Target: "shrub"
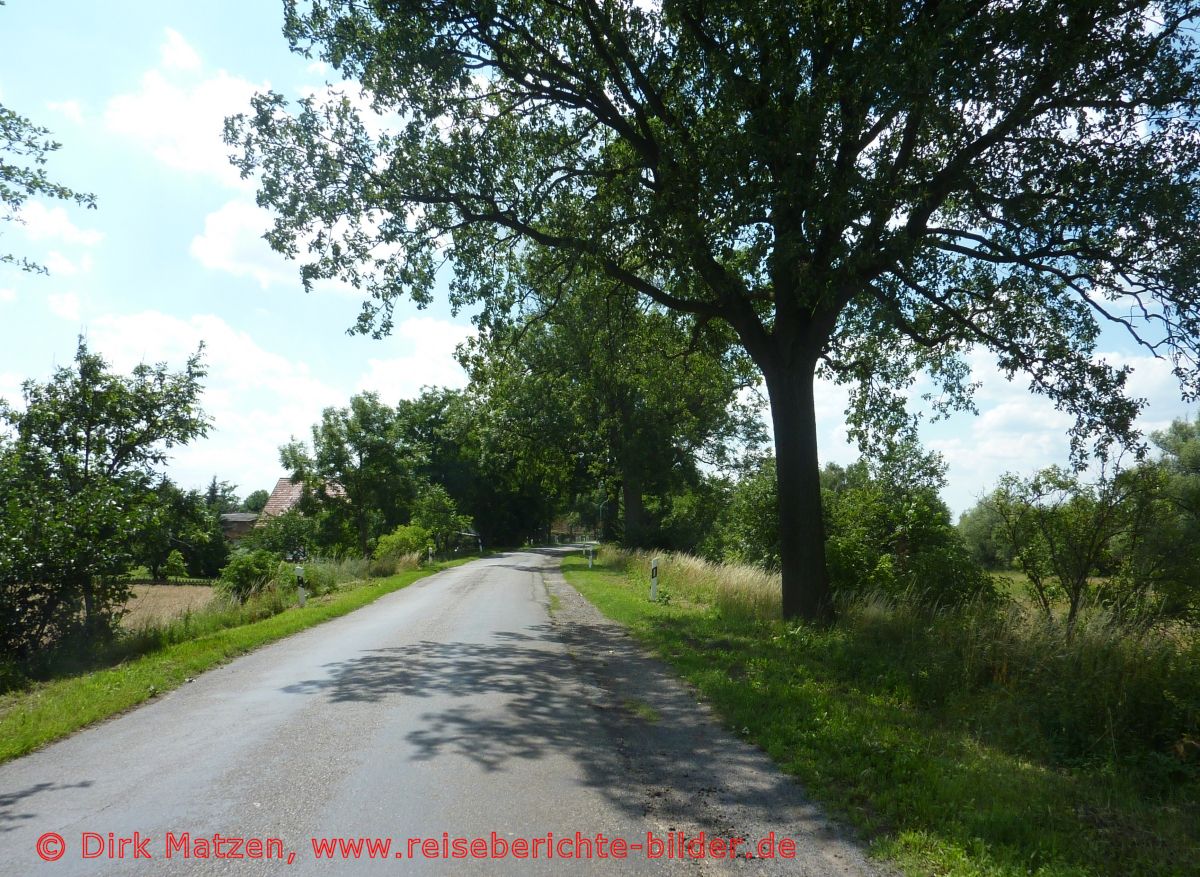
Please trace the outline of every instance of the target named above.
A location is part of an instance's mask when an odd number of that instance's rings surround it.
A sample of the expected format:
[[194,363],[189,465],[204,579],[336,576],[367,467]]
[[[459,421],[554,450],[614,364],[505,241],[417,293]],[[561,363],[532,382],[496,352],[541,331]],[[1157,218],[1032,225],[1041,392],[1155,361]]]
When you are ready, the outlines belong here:
[[270,552],[261,549],[252,551],[236,553],[221,571],[218,586],[222,592],[244,603],[248,597],[260,591],[277,576],[279,569],[279,558]]
[[[890,455],[869,465],[862,461],[846,467],[830,463],[821,474],[828,571],[833,592],[877,591],[895,595],[918,595],[930,605],[961,602],[994,593],[992,581],[971,555],[938,494],[942,481],[940,460],[909,446],[900,446]],[[770,571],[779,569],[779,539],[775,461],[768,457],[736,484],[721,524],[726,560],[736,564],[752,564]]]
[[770,570],[778,570],[780,561],[776,464],[772,457],[759,462],[755,469],[742,477],[732,489],[730,503],[720,522],[726,559],[737,563],[752,564]]
[[186,577],[188,573],[184,559],[179,550],[172,550],[163,566],[162,571],[164,576],[180,578]]
[[[330,593],[337,589],[338,581],[336,573],[336,564],[322,561],[314,561],[303,564],[305,587],[309,593],[315,595]],[[295,577],[294,573],[295,565],[285,564],[294,582]]]
[[[427,528],[413,524],[399,526],[390,533],[381,537],[378,541],[374,556],[375,560],[385,560],[411,554],[420,554],[425,552],[427,547],[432,544],[431,533]],[[394,573],[390,572],[384,574],[389,575]]]
[[243,544],[253,549],[267,550],[280,556],[304,555],[312,550],[316,540],[318,522],[294,509],[286,512],[269,517],[263,525],[257,527],[243,539]]
[[373,578],[380,578],[394,575],[403,570],[414,570],[419,568],[424,555],[420,553],[413,552],[404,554],[390,554],[384,557],[373,559],[370,564],[369,571],[369,576]]
[[842,470],[828,467],[824,477],[823,501],[827,532],[827,556],[831,585],[835,593],[870,592],[917,597],[929,606],[961,603],[983,596],[994,596],[993,582],[973,558],[951,521],[949,510],[938,496],[934,479],[906,484],[889,477],[873,477],[864,464],[859,463]]

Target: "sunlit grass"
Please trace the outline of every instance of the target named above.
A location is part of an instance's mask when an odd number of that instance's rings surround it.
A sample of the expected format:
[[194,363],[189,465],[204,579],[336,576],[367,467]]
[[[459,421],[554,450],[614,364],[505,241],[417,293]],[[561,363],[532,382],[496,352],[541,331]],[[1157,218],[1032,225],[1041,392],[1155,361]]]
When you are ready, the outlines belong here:
[[1200,873],[1200,792],[1194,755],[1174,748],[1195,736],[1200,705],[1200,654],[1194,645],[1118,636],[1098,613],[1083,624],[1069,648],[1059,632],[1014,605],[929,614],[877,598],[845,606],[837,624],[827,627],[783,623],[766,601],[773,586],[753,573],[660,556],[664,601],[648,601],[648,557],[609,551],[591,572],[582,558],[565,560],[567,579],[606,614],[626,624],[708,698],[729,726],[762,747],[816,797],[860,829],[878,853],[913,874],[992,875],[1180,875]]

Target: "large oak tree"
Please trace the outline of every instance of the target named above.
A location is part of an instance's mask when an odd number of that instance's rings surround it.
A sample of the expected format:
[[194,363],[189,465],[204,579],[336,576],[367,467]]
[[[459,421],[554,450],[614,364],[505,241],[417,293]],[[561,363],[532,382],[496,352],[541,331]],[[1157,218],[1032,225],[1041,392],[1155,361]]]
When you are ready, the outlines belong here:
[[289,105],[277,94],[264,94],[226,129],[244,172],[261,172],[260,203],[276,210],[272,245],[302,259],[305,282],[339,275],[367,291],[360,330],[388,332],[392,304],[402,293],[427,303],[441,262],[453,262],[452,300],[504,308],[530,251],[553,254],[565,273],[585,264],[670,309],[729,324],[764,375],[771,403],[778,464],[784,613],[814,617],[828,612],[814,408],[814,377],[822,373],[852,383],[852,418],[863,438],[906,426],[900,393],[922,369],[944,384],[946,405],[969,405],[969,374],[959,354],[974,345],[989,347],[1003,372],[1027,374],[1033,388],[1076,416],[1075,448],[1095,434],[1128,439],[1140,404],[1124,391],[1125,372],[1095,358],[1101,325],[1113,324],[1173,363],[1185,394],[1197,392],[1200,117],[1192,2],[1105,0],[866,0],[854,3],[595,0],[500,2],[493,0],[287,0],[285,33],[296,51],[318,54],[364,90],[380,117],[364,119],[349,98]]

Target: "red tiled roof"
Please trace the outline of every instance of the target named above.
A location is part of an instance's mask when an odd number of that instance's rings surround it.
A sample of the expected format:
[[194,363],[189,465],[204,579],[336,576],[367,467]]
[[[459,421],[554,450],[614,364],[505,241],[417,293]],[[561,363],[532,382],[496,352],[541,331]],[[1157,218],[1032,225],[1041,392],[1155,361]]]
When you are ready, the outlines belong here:
[[262,519],[282,514],[294,507],[301,497],[303,490],[303,485],[300,481],[287,478],[279,478],[261,513]]
[[[260,520],[282,514],[294,508],[302,496],[304,487],[303,482],[284,477],[278,480],[261,513]],[[341,485],[332,482],[325,485],[325,492],[331,496],[344,496],[345,492]]]

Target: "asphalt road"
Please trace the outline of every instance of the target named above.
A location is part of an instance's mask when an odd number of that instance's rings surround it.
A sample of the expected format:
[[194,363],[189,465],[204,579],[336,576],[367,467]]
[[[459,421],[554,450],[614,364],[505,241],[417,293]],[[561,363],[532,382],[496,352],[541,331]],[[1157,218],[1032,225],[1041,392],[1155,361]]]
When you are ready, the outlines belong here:
[[[562,581],[553,553],[522,552],[481,560],[429,577],[368,607],[245,656],[122,716],[0,767],[0,875],[421,873],[426,874],[633,874],[762,873],[830,875],[875,873],[854,843],[839,832],[756,750],[723,731],[693,695]],[[702,832],[712,838],[745,837],[732,861],[671,859],[670,840]],[[317,858],[312,838],[390,838],[387,858]],[[745,858],[771,832],[796,841],[797,859]],[[469,858],[454,858],[450,839],[482,837],[489,848],[493,832],[511,851],[507,858],[470,858],[493,849],[459,847]],[[51,831],[62,837],[65,852],[56,862],[39,859],[37,841]],[[119,860],[109,835],[141,840],[142,859],[130,842]],[[648,833],[664,843],[660,859],[648,859]],[[281,854],[270,860],[217,858],[217,854]],[[538,858],[514,859],[523,838]],[[246,840],[200,845],[215,835]],[[622,860],[617,839],[631,845]],[[58,851],[52,836],[43,849]]]

